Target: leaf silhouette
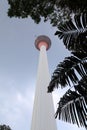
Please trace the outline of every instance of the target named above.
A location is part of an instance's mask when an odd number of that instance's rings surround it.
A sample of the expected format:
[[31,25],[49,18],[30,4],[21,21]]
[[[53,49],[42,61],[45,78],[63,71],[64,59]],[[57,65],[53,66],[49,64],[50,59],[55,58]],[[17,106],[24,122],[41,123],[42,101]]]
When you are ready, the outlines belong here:
[[[63,62],[62,62],[59,64],[58,65],[54,72],[52,76],[51,81],[49,84],[48,88],[48,92],[52,92],[54,88],[58,88],[60,84],[62,88],[63,88],[68,85],[70,86],[78,84],[79,80],[79,77],[81,77],[81,78],[87,75],[87,58],[85,53],[73,53],[75,55],[69,56],[71,57],[66,57]],[[80,55],[82,54],[82,56]]]
[[64,44],[66,47],[68,49],[72,51],[76,51],[80,52],[81,51],[85,51],[86,53],[87,49],[87,15],[86,13],[82,13],[82,14],[76,16],[75,14],[74,19],[67,22],[63,25],[58,26],[58,31],[56,31],[55,35],[59,35],[57,36],[61,39],[63,39]]
[[87,126],[86,122],[87,124],[86,120],[87,122],[86,116],[87,118],[87,98],[85,98],[81,95],[79,94],[75,91],[68,90],[60,100],[58,104],[59,105],[55,115],[55,117],[59,117],[58,118],[70,123],[77,124],[79,126],[84,126],[87,130]]

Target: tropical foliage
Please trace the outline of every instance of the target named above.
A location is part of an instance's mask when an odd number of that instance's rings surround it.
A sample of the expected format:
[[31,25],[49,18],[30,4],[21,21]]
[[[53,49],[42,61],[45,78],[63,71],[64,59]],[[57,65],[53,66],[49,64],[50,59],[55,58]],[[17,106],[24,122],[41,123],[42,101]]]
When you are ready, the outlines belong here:
[[5,125],[0,125],[0,130],[10,130],[12,129],[8,126],[4,124]]
[[63,96],[60,100],[58,104],[58,106],[55,117],[59,117],[58,118],[71,123],[76,124],[79,126],[84,126],[87,130],[87,13],[81,13],[81,15],[74,16],[74,19],[67,22],[63,25],[61,25],[58,27],[58,31],[54,34],[56,35],[61,39],[62,39],[64,44],[69,51],[71,51],[71,55],[72,54],[70,57],[66,57],[63,62],[59,63],[57,67],[53,74],[51,81],[48,87],[48,92],[52,92],[54,89],[55,88],[59,88],[61,85],[61,88],[63,88],[67,86],[67,85],[71,87],[70,88]]
[[58,3],[62,8],[67,7],[69,8],[72,13],[72,11],[77,14],[83,12],[87,10],[87,1],[85,0],[81,1],[77,0],[59,0],[59,3]]
[[86,0],[81,1],[79,0],[60,0],[62,1],[58,0],[8,0],[8,3],[10,6],[8,10],[8,16],[13,17],[23,18],[27,18],[29,16],[37,23],[39,23],[40,22],[42,17],[44,18],[44,22],[45,21],[49,20],[52,25],[54,26],[58,26],[59,24],[63,24],[64,22],[69,20],[71,18],[72,14],[72,13],[76,13],[79,14],[82,10],[82,12],[86,10],[84,9],[87,8],[87,4]]

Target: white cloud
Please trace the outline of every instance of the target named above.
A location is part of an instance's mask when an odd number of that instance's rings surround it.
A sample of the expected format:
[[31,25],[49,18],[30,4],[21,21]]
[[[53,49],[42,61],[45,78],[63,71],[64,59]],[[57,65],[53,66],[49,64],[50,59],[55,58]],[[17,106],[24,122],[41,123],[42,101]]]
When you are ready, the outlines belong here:
[[[22,88],[15,82],[16,81],[10,78],[2,77],[4,78],[0,78],[0,122],[1,124],[5,124],[9,125],[12,129],[13,130],[21,130],[26,129],[24,130],[30,129],[31,120],[32,114],[33,103],[34,97],[34,85],[33,83],[29,83],[26,85],[24,85],[24,88],[22,90],[18,88]],[[53,99],[55,108],[55,112],[57,108],[57,104],[61,96],[63,95],[64,91],[62,90],[55,90],[53,93]],[[79,128],[74,125],[70,125],[61,121],[58,121],[57,119],[58,128],[59,130],[64,129],[70,129],[71,127],[71,130],[75,129],[76,130]],[[85,130],[82,128],[80,129],[78,130]]]
[[[15,130],[20,129],[25,125],[23,123],[30,124],[31,118],[32,109],[33,105],[33,100],[34,96],[33,89],[31,89],[29,84],[22,90],[24,91],[22,91],[18,89],[17,90],[18,86],[16,86],[14,82],[9,79],[10,80],[2,79],[4,80],[1,80],[5,82],[0,82],[0,122],[3,124],[7,124],[11,126],[11,128],[15,128]],[[22,123],[20,123],[21,121]]]

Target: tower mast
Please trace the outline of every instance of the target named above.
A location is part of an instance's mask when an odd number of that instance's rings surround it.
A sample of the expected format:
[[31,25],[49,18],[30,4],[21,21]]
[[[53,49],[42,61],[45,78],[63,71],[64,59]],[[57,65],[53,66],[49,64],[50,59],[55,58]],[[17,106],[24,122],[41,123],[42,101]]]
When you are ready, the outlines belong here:
[[54,110],[53,103],[52,94],[49,93],[48,95],[47,90],[47,86],[49,85],[50,79],[49,71],[48,66],[46,51],[47,50],[51,47],[51,41],[47,36],[41,35],[40,37],[39,35],[35,41],[35,45],[36,47],[40,52],[39,63],[37,75],[37,79],[35,95],[33,111],[31,127],[31,130],[57,130],[56,123],[54,115]]

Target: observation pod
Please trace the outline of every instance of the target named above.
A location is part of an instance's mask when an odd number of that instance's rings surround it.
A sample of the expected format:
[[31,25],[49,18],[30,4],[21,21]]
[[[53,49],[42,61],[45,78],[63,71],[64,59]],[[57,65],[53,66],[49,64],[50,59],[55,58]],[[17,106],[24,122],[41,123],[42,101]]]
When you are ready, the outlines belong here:
[[47,58],[46,51],[47,50],[51,47],[51,41],[47,36],[41,35],[40,37],[39,35],[35,41],[35,46],[40,52],[39,62],[37,74],[37,79],[35,95],[34,102],[32,118],[31,126],[31,130],[57,130],[56,121],[54,115],[54,109],[52,95],[51,93],[47,93],[47,87],[49,84],[50,80],[50,76],[49,71]]

